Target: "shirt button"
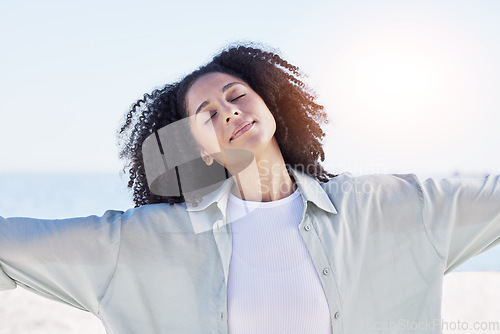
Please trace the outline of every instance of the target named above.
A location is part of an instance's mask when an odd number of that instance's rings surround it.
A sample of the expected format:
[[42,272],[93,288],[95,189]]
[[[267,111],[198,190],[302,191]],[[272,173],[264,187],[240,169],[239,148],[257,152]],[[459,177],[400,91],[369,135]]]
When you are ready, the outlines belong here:
[[307,231],[309,231],[311,229],[311,225],[305,225],[304,229]]
[[323,270],[323,274],[326,275],[328,275],[330,271],[328,268],[324,268]]
[[221,313],[220,315],[220,319],[223,320],[224,313]]
[[218,232],[220,229],[223,225],[223,221],[221,220],[217,220],[214,224],[214,228],[217,228]]
[[334,315],[334,318],[337,319],[340,317],[340,313],[338,312],[337,311]]

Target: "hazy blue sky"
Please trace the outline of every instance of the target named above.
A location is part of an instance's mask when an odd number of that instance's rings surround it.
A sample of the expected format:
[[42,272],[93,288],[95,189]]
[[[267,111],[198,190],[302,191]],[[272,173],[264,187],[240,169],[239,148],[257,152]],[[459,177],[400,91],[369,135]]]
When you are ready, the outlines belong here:
[[327,164],[334,172],[350,171],[355,173],[386,172],[448,173],[457,170],[465,172],[500,172],[500,122],[499,109],[500,67],[500,2],[495,0],[443,1],[280,1],[115,1],[49,1],[12,1],[0,3],[0,143],[1,171],[13,170],[118,171],[121,167],[115,142],[115,133],[124,113],[134,101],[154,88],[179,78],[205,62],[223,46],[239,40],[256,41],[278,48],[286,59],[302,68],[332,118],[326,146]]

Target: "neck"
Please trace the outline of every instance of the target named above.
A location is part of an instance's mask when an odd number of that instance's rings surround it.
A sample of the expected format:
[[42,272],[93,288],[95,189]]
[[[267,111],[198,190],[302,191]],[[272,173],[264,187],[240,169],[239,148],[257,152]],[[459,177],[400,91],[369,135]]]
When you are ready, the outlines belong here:
[[262,202],[275,201],[286,197],[292,194],[296,189],[296,185],[294,181],[288,173],[284,160],[277,144],[276,142],[271,147],[260,155],[255,157],[252,163],[246,168],[233,176],[235,183],[232,192],[238,198],[249,201]]

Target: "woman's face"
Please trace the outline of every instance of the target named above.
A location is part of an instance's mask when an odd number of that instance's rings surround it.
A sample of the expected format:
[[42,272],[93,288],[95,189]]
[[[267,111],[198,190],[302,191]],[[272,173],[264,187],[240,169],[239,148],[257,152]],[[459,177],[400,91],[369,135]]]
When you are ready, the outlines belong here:
[[189,116],[192,133],[206,154],[212,155],[219,163],[224,164],[218,153],[228,149],[242,149],[250,151],[257,158],[275,138],[276,124],[275,120],[262,98],[248,86],[245,82],[238,78],[224,73],[215,72],[203,75],[195,81],[186,94],[187,111]]

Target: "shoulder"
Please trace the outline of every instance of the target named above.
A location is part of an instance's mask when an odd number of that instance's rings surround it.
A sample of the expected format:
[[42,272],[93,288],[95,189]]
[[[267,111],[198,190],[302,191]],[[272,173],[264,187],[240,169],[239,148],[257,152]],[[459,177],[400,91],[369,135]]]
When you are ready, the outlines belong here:
[[173,205],[165,203],[161,203],[159,204],[150,204],[141,206],[136,208],[132,208],[122,213],[122,224],[123,228],[131,230],[155,229],[162,232],[179,231],[185,231],[191,229],[191,226],[188,212],[187,212],[185,203],[177,203]]
[[321,184],[321,187],[331,196],[335,197],[363,199],[366,200],[388,201],[415,200],[421,193],[419,180],[415,174],[374,174],[358,176],[354,176],[349,173],[344,173],[332,178],[327,182]]
[[344,173],[332,178],[327,182],[320,184],[325,189],[347,189],[353,187],[360,188],[364,188],[373,190],[394,189],[394,190],[408,188],[415,188],[419,187],[420,182],[415,174],[375,174],[355,176],[349,173]]

